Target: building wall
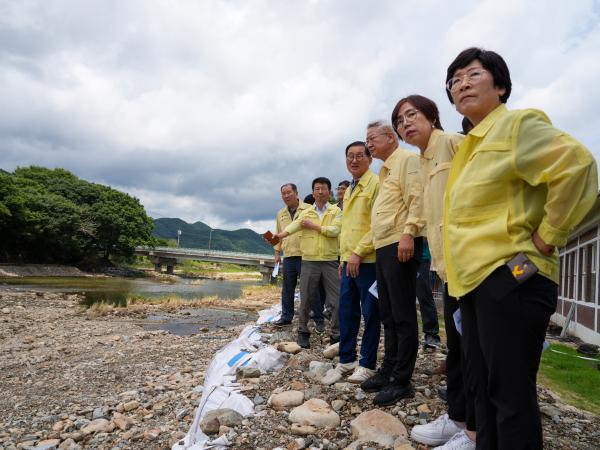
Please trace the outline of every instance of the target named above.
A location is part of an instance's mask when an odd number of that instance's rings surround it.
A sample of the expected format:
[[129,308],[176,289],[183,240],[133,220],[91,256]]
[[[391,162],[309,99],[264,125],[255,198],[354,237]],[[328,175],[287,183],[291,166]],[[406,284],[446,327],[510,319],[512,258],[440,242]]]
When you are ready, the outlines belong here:
[[572,237],[565,248],[560,250],[560,269],[561,279],[556,313],[552,317],[552,321],[563,326],[571,308],[575,308],[568,329],[569,334],[577,336],[586,342],[600,345],[600,305],[599,298],[600,278],[597,273],[600,266],[600,226],[600,218],[597,213],[591,221],[587,221]]

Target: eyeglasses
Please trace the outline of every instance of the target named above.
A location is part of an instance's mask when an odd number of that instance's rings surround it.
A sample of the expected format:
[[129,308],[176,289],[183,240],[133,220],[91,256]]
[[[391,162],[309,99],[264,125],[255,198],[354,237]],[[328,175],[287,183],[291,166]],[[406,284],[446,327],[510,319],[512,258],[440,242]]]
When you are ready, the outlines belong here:
[[376,134],[369,136],[366,137],[365,141],[368,145],[368,143],[373,141],[376,137],[383,135],[387,135],[389,133],[380,133]]
[[446,85],[447,91],[454,92],[458,90],[466,78],[468,82],[474,82],[478,81],[487,70],[480,68],[472,68],[464,74],[460,76],[453,77],[447,81]]
[[404,115],[398,114],[396,118],[395,123],[396,129],[399,129],[403,127],[405,123],[412,122],[417,118],[417,115],[420,111],[416,109],[409,109],[411,110],[406,111]]
[[357,160],[355,161],[359,162],[367,157],[366,156],[363,152],[362,154],[350,154],[346,155],[346,159],[348,162],[352,162],[353,160]]

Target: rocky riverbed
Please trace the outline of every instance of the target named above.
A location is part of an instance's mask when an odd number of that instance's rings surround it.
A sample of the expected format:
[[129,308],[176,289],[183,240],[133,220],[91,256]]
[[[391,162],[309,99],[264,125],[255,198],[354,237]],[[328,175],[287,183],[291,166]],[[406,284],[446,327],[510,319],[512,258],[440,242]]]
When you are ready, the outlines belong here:
[[[184,437],[190,426],[200,397],[205,371],[215,352],[239,334],[243,325],[179,336],[163,331],[144,331],[142,318],[163,308],[159,305],[139,305],[125,309],[84,310],[79,304],[80,297],[72,295],[26,292],[0,292],[0,449],[167,449]],[[446,409],[437,392],[437,387],[445,383],[444,376],[429,374],[444,356],[441,352],[420,352],[414,377],[415,397],[372,413],[372,394],[365,394],[355,385],[343,382],[328,386],[320,384],[320,376],[335,360],[324,355],[326,335],[312,334],[310,350],[301,350],[291,345],[280,347],[291,352],[285,368],[272,374],[240,373],[241,390],[256,404],[256,416],[243,419],[234,417],[213,429],[216,434],[227,434],[235,448],[251,449],[300,448],[341,449],[351,445],[355,448],[427,448],[405,439],[413,425],[436,417]],[[542,409],[546,449],[596,449],[600,440],[600,418],[565,405],[551,392],[540,386],[539,393]],[[226,304],[213,299],[211,305],[257,310],[278,300],[276,291],[266,294],[248,292],[243,299]],[[315,412],[326,415],[323,428],[291,423],[300,415]],[[293,330],[275,331],[267,328],[264,332],[275,332],[270,339],[275,346],[294,339]],[[164,305],[172,316],[186,313],[187,304]],[[373,423],[387,425],[374,436],[367,433]],[[304,410],[295,409],[304,404]]]

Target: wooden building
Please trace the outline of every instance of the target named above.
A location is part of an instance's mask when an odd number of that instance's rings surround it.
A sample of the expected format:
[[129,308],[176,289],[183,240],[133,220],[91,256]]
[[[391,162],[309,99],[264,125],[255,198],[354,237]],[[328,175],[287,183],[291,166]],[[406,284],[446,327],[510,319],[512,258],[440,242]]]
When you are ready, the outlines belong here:
[[560,283],[557,310],[550,320],[563,327],[569,317],[568,334],[575,335],[585,342],[600,345],[600,303],[599,299],[600,281],[598,274],[598,268],[600,264],[600,193],[595,205],[572,235],[564,248],[560,249]]

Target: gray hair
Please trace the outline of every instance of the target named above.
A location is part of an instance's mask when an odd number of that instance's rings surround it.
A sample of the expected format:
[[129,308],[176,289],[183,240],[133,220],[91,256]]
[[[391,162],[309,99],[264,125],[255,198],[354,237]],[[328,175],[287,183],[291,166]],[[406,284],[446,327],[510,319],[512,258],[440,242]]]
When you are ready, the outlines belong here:
[[392,135],[395,141],[397,141],[397,137],[393,127],[390,121],[386,120],[377,120],[373,122],[372,122],[367,125],[367,130],[371,129],[372,128],[376,128],[380,130],[385,133]]

